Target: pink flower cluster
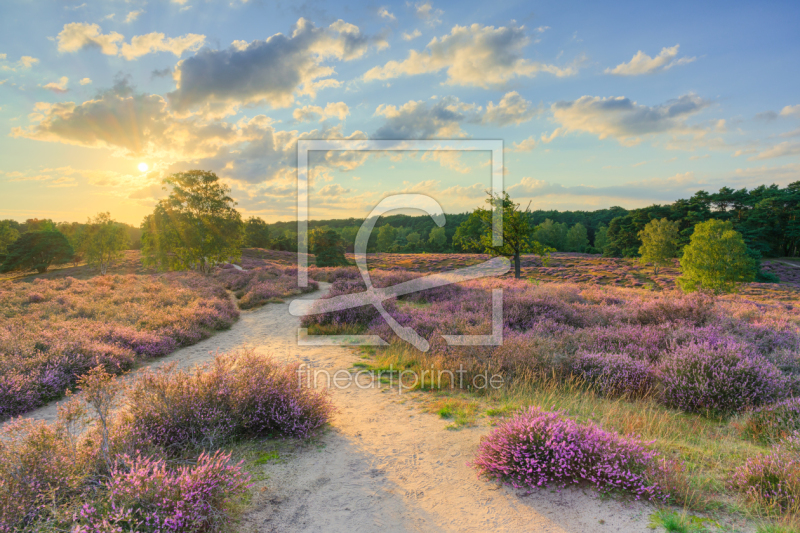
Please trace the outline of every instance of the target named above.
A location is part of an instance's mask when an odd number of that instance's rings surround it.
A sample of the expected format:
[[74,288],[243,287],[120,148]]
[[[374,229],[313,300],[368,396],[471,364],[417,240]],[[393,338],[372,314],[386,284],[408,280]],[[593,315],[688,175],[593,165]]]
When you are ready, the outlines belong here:
[[657,453],[649,450],[638,440],[605,431],[593,423],[580,424],[558,412],[547,412],[534,407],[509,419],[481,441],[473,464],[482,475],[523,489],[544,488],[552,484],[562,487],[572,484],[590,484],[601,490],[615,489],[631,493],[636,499],[664,500],[668,497],[654,480],[659,466]]
[[213,276],[227,289],[233,291],[238,300],[240,309],[249,309],[258,307],[266,303],[280,301],[284,298],[318,290],[318,284],[314,281],[309,281],[308,287],[300,288],[297,283],[297,267],[264,261],[259,261],[260,266],[247,270],[227,269],[218,269]]

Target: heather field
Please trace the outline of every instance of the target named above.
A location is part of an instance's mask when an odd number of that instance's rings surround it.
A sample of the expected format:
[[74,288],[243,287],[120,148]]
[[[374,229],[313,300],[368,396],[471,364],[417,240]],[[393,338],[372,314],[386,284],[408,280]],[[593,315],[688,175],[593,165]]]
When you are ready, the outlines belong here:
[[[424,354],[398,338],[373,307],[364,307],[304,317],[309,333],[373,333],[391,342],[387,348],[365,350],[369,368],[396,377],[398,371],[413,370],[424,379],[410,386],[432,392],[430,411],[454,421],[453,427],[467,426],[484,416],[494,419],[499,427],[483,441],[472,464],[482,475],[521,488],[556,487],[575,483],[709,512],[724,510],[751,516],[769,516],[791,522],[798,513],[798,463],[792,433],[800,429],[800,318],[792,272],[773,268],[783,278],[781,285],[749,284],[737,295],[715,297],[698,293],[684,294],[674,289],[675,270],[663,269],[657,278],[634,262],[558,253],[546,267],[526,259],[524,272],[529,278],[473,281],[406,295],[383,302],[386,309],[402,326],[410,327],[430,341],[430,350]],[[415,261],[430,271],[445,270],[458,258],[379,256],[372,261],[389,269],[370,272],[375,286],[391,286],[417,276],[401,270],[401,261]],[[492,288],[504,289],[503,346],[447,346],[441,335],[489,335]],[[328,297],[364,291],[361,279],[342,276],[334,282]],[[485,375],[502,375],[504,386],[495,390],[482,385]],[[465,384],[468,394],[454,394],[451,387]],[[452,372],[463,368],[463,383]]]

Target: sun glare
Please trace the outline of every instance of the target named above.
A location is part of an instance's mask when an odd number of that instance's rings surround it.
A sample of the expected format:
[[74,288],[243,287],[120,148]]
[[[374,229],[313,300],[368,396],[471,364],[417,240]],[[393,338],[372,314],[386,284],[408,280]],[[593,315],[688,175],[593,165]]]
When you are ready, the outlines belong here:
[[148,169],[149,168],[147,163],[143,162],[142,162],[138,164],[138,169],[142,172],[146,172]]

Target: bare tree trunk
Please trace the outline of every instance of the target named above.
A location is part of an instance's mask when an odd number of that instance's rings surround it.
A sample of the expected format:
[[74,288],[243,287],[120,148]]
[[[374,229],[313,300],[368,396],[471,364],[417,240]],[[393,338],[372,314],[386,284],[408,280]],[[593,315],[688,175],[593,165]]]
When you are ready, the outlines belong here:
[[520,255],[519,251],[516,251],[514,256],[515,268],[515,278],[518,278],[517,279],[521,278],[521,266]]

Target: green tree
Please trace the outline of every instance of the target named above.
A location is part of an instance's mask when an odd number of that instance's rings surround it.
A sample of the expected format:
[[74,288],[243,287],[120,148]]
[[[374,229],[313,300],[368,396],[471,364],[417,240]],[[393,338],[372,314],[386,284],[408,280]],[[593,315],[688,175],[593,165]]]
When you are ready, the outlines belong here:
[[683,275],[677,280],[681,288],[688,293],[700,289],[710,291],[716,294],[735,291],[738,283],[752,281],[756,273],[755,261],[748,253],[747,247],[740,233],[734,230],[731,221],[710,220],[696,225],[692,234],[690,244],[685,247],[680,262]]
[[270,232],[268,224],[260,218],[256,217],[250,217],[244,224],[244,246],[250,248],[269,248],[271,244]]
[[49,230],[45,231],[33,231],[24,233],[8,247],[8,251],[5,260],[0,268],[0,272],[37,270],[40,274],[46,272],[51,264],[65,263],[70,260],[73,254],[73,250],[66,237],[58,231]]
[[596,249],[602,254],[605,248],[608,244],[608,227],[602,223],[596,230],[594,239],[593,246]]
[[670,221],[666,218],[651,220],[638,235],[642,242],[642,246],[639,248],[640,260],[641,264],[650,263],[654,263],[654,273],[657,274],[660,266],[668,266],[673,258],[677,256],[677,246],[679,238],[679,223]]
[[377,244],[379,252],[389,252],[394,244],[396,239],[397,232],[395,228],[389,224],[385,224],[379,228],[378,233]]
[[[520,257],[522,253],[533,253],[547,258],[553,249],[531,239],[531,230],[528,210],[520,211],[519,206],[511,200],[507,192],[502,195],[493,196],[490,192],[486,202],[491,208],[477,208],[461,226],[468,228],[475,225],[476,220],[482,224],[483,230],[477,242],[467,244],[475,248],[479,242],[487,253],[495,256],[514,257],[515,278],[521,278],[521,270]],[[493,227],[492,228],[493,213],[496,209],[502,211],[502,234],[503,244],[498,246],[492,243]],[[462,234],[467,238],[467,229]]]
[[557,223],[550,219],[546,219],[543,223],[537,226],[534,230],[534,239],[544,245],[559,251],[565,251],[567,248],[567,238],[568,228],[565,223]]
[[480,253],[484,251],[484,247],[479,240],[484,232],[484,227],[483,223],[479,217],[470,216],[456,228],[453,238],[453,245],[464,252],[471,253]]
[[588,246],[589,242],[587,229],[581,223],[577,223],[571,227],[567,233],[566,238],[566,250],[572,252],[581,252]]
[[4,254],[7,252],[8,246],[18,239],[21,233],[16,228],[14,224],[12,224],[10,220],[4,220],[0,222],[0,254]]
[[93,219],[89,219],[83,231],[80,241],[80,252],[89,264],[99,268],[101,275],[105,275],[114,260],[118,259],[127,247],[128,242],[127,231],[124,226],[111,219],[110,213],[100,213]]
[[193,268],[205,273],[209,272],[215,263],[239,257],[241,253],[242,219],[234,207],[236,203],[228,195],[230,188],[223,184],[213,172],[193,170],[174,174],[163,182],[172,188],[168,197],[160,201],[152,214],[143,221],[143,256],[145,263],[171,270]]
[[409,245],[416,246],[419,244],[420,240],[420,234],[416,232],[412,232],[412,233],[407,234],[406,239]]
[[340,235],[344,243],[346,251],[350,252],[354,252],[354,245],[355,241],[359,228],[358,226],[347,226],[341,229]]
[[50,219],[42,219],[34,218],[32,219],[27,219],[26,221],[22,226],[22,232],[43,231],[57,231],[57,228],[54,222]]
[[431,230],[429,235],[428,242],[431,247],[434,251],[440,251],[443,249],[447,242],[446,232],[444,227],[436,227]]
[[315,264],[319,267],[325,267],[346,266],[350,264],[345,257],[345,249],[341,237],[335,230],[319,228],[312,230],[309,234],[309,244],[310,250],[315,256]]

